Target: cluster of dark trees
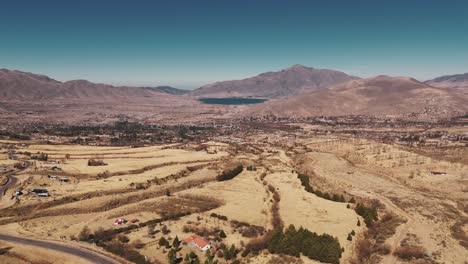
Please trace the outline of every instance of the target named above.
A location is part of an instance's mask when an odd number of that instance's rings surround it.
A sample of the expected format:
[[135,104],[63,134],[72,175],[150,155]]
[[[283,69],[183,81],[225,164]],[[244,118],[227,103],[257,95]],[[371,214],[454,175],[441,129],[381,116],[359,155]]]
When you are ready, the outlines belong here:
[[284,231],[281,229],[277,229],[268,243],[268,250],[274,254],[282,254],[299,257],[301,253],[309,258],[323,262],[329,263],[338,264],[343,250],[337,238],[331,236],[327,234],[319,235],[316,233],[303,228],[296,229],[292,224]]
[[301,182],[302,186],[304,187],[307,192],[312,193],[316,195],[321,198],[337,202],[342,202],[342,203],[346,202],[344,196],[342,195],[334,194],[330,194],[327,192],[322,192],[319,190],[314,190],[314,189],[310,184],[310,179],[307,175],[301,174],[299,172],[298,177]]
[[8,137],[9,139],[20,140],[29,140],[31,139],[30,136],[7,131],[0,131],[0,137]]
[[116,145],[137,145],[142,142],[160,143],[177,139],[181,140],[207,136],[217,134],[228,134],[233,132],[229,130],[219,130],[215,124],[201,125],[197,126],[193,125],[153,125],[136,122],[119,121],[112,124],[92,125],[64,125],[36,124],[33,126],[22,127],[21,130],[17,129],[12,132],[0,131],[0,136],[8,137],[12,139],[18,139],[25,140],[30,139],[32,135],[37,133],[54,136],[74,137],[69,142],[79,144],[87,144],[100,139],[102,135],[110,135],[111,144]]
[[223,249],[223,255],[226,260],[231,260],[236,259],[239,252],[239,251],[234,245],[230,245],[232,246],[228,249],[227,247]]
[[356,213],[364,218],[364,221],[367,227],[370,227],[374,222],[378,220],[378,215],[376,206],[374,206],[368,207],[360,203],[358,203],[355,208]]
[[237,176],[238,175],[243,171],[243,167],[242,165],[238,165],[238,166],[231,170],[227,171],[225,171],[221,174],[217,176],[217,180],[220,181],[225,181],[230,180]]
[[48,159],[48,154],[44,153],[37,153],[39,154],[31,155],[31,159],[41,161],[47,161]]

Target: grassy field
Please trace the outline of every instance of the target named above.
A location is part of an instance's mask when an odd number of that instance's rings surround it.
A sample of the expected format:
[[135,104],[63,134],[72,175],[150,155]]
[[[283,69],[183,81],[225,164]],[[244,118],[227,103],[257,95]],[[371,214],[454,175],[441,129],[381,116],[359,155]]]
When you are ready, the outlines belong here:
[[[320,234],[328,234],[337,240],[343,251],[340,262],[361,261],[362,241],[366,241],[386,250],[371,253],[367,258],[377,258],[383,263],[393,263],[400,260],[391,253],[399,247],[420,246],[433,256],[434,260],[446,263],[459,263],[468,256],[463,246],[466,218],[462,209],[467,200],[466,193],[467,169],[465,165],[422,155],[394,145],[379,143],[368,140],[333,136],[287,135],[277,133],[250,135],[243,144],[212,141],[202,143],[173,144],[135,148],[68,145],[43,145],[14,142],[19,160],[30,160],[33,165],[25,172],[18,175],[19,182],[15,188],[23,188],[24,194],[17,200],[11,199],[8,207],[0,210],[0,224],[11,232],[37,238],[66,241],[89,246],[89,238],[84,230],[99,237],[105,230],[107,238],[97,242],[102,248],[114,243],[137,253],[113,252],[122,256],[139,255],[144,256],[153,263],[166,263],[170,247],[161,246],[159,241],[163,238],[172,243],[176,237],[181,240],[196,233],[210,240],[213,246],[212,252],[221,263],[231,263],[226,258],[227,251],[232,245],[236,250],[238,258],[247,263],[319,263],[303,255],[298,258],[268,253],[268,244],[275,229],[292,225]],[[0,255],[0,263],[48,263],[43,251],[15,246],[6,254]],[[379,215],[374,226],[380,226],[380,233],[364,224],[364,217],[355,211],[358,203],[376,207]],[[243,171],[230,180],[220,181],[217,176],[239,165],[243,165]],[[205,254],[182,244],[176,256],[183,257],[192,251],[204,262]],[[40,198],[28,193],[33,188],[49,189],[50,197]],[[139,220],[136,224],[114,225],[114,220],[120,217]],[[307,191],[299,178],[299,173],[306,175],[315,192]],[[31,160],[32,154],[47,153],[48,161]],[[105,166],[88,166],[89,159],[103,160]],[[50,179],[47,175],[70,178],[68,183]],[[250,248],[262,241],[264,245],[256,255]],[[0,162],[12,163],[1,149]],[[333,194],[342,195],[347,202],[333,201]],[[430,171],[445,171],[447,175],[431,176]],[[393,221],[382,222],[386,214],[394,216]],[[61,167],[60,171],[50,171],[53,166]],[[322,193],[330,193],[328,199]],[[375,238],[369,239],[371,231]],[[12,189],[3,199],[12,194]],[[352,198],[357,202],[347,203]],[[26,249],[28,253],[18,254]],[[34,252],[36,259],[28,252]]]

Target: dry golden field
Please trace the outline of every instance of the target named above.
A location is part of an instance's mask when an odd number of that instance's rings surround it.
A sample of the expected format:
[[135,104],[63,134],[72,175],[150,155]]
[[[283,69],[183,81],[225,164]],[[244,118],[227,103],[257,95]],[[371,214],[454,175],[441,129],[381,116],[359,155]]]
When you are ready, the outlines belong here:
[[[19,161],[30,161],[31,166],[16,176],[18,181],[1,200],[0,223],[8,233],[44,240],[59,241],[89,248],[99,237],[97,250],[127,257],[135,254],[144,257],[148,263],[167,263],[171,248],[161,244],[161,240],[167,240],[171,246],[176,238],[181,240],[197,233],[211,242],[211,252],[220,263],[230,263],[235,259],[243,263],[320,263],[303,254],[299,257],[271,254],[267,242],[278,228],[286,229],[291,225],[336,238],[343,251],[339,263],[403,263],[408,261],[398,255],[400,251],[418,247],[425,253],[418,263],[461,263],[468,258],[466,247],[467,218],[466,213],[468,168],[465,164],[436,159],[393,145],[380,143],[370,140],[331,136],[311,136],[306,133],[290,134],[277,133],[249,135],[236,144],[218,141],[206,141],[202,147],[194,143],[161,145],[135,148],[70,145],[43,145],[32,142],[7,142],[16,145],[16,153]],[[4,254],[0,254],[0,263],[49,263],[44,249],[24,245],[2,242],[1,247],[12,247]],[[366,219],[355,210],[359,202],[369,207],[375,206],[378,214],[374,224],[366,227]],[[192,251],[203,263],[207,258],[205,253],[182,244],[176,256],[183,258]],[[230,180],[219,181],[217,176],[238,166],[243,165],[243,171]],[[54,257],[62,263],[87,263],[82,259],[67,258],[66,254],[56,252]],[[116,218],[139,219],[135,224],[113,225]],[[31,194],[31,189],[48,189],[50,197],[39,197]],[[0,165],[14,164],[3,148],[0,157]],[[47,153],[48,161],[31,160],[32,155]],[[302,181],[302,174],[308,179],[314,192],[308,191]],[[23,195],[12,199],[14,189],[23,189]],[[236,257],[227,259],[231,246],[236,249]],[[69,179],[68,183],[52,179],[48,175]],[[88,166],[91,159],[103,162],[98,166]],[[446,175],[431,175],[432,171],[444,171]],[[256,251],[263,242],[266,246]],[[55,166],[61,169],[50,170]]]

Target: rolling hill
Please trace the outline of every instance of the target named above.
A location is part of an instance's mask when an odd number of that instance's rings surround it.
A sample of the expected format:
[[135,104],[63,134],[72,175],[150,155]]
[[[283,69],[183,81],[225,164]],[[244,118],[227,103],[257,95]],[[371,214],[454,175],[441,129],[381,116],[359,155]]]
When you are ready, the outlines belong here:
[[468,88],[468,72],[463,74],[448,75],[444,76],[438,77],[434,79],[426,81],[427,84],[437,87],[446,88]]
[[153,89],[167,94],[176,95],[180,95],[185,94],[191,92],[188,90],[180,89],[169,86],[159,86],[155,87],[148,87],[148,89]]
[[304,93],[299,96],[293,96],[285,99],[275,100],[256,106],[249,110],[244,114],[253,116],[266,115],[271,115],[283,117],[334,116],[355,115],[380,116],[394,116],[398,117],[411,116],[430,119],[447,117],[465,113],[468,109],[468,96],[454,89],[445,89],[435,88],[411,78],[401,77],[378,76],[373,78],[352,81],[334,86],[328,89]]
[[248,79],[219,82],[207,85],[190,92],[189,94],[198,97],[250,97],[273,98],[280,98],[299,94],[306,91],[312,91],[324,89],[334,85],[359,78],[338,71],[322,69],[317,69],[300,65],[295,65],[286,69],[280,71],[263,73]]
[[183,93],[181,90],[170,87],[143,88],[139,87],[120,87],[104,84],[98,84],[83,80],[75,80],[64,82],[60,82],[46,76],[19,71],[0,69],[0,100],[17,101],[32,100],[47,101],[51,100],[68,101],[103,102],[117,102],[145,100],[152,98],[160,98]]

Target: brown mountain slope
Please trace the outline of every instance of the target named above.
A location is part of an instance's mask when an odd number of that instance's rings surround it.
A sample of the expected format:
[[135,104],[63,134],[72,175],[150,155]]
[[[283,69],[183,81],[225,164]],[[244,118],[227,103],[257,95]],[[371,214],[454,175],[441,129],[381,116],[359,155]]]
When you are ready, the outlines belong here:
[[287,117],[328,116],[360,115],[377,116],[396,116],[400,117],[411,116],[416,116],[420,118],[441,118],[465,113],[468,109],[468,96],[454,89],[439,89],[406,77],[397,77],[379,76],[374,78],[352,81],[319,91],[305,93],[301,95],[279,100],[271,101],[254,107],[246,112],[245,115],[271,115]]
[[295,65],[286,69],[276,72],[268,72],[246,79],[220,82],[204,86],[188,94],[199,97],[250,97],[277,98],[300,94],[306,91],[319,90],[327,88],[334,85],[359,78],[337,71],[321,69],[316,69],[299,65]]
[[464,73],[466,74],[459,74],[442,76],[431,80],[426,81],[427,84],[437,87],[446,88],[468,88],[468,73]]
[[99,102],[110,102],[137,101],[144,99],[163,97],[168,95],[160,91],[148,88],[126,87],[117,87],[109,85],[92,83],[85,80],[75,80],[61,83],[46,76],[23,72],[0,69],[0,101],[14,101],[37,100],[42,101],[57,100],[76,101]]
[[56,123],[69,123],[76,124],[80,122],[90,123],[113,122],[122,118],[126,117],[130,120],[153,123],[158,122],[172,123],[177,122],[194,122],[215,117],[219,114],[219,106],[213,106],[202,104],[193,98],[169,94],[179,92],[166,87],[162,88],[119,87],[103,84],[97,84],[82,80],[63,82],[56,81],[46,76],[23,72],[0,69],[0,123],[33,122]]

